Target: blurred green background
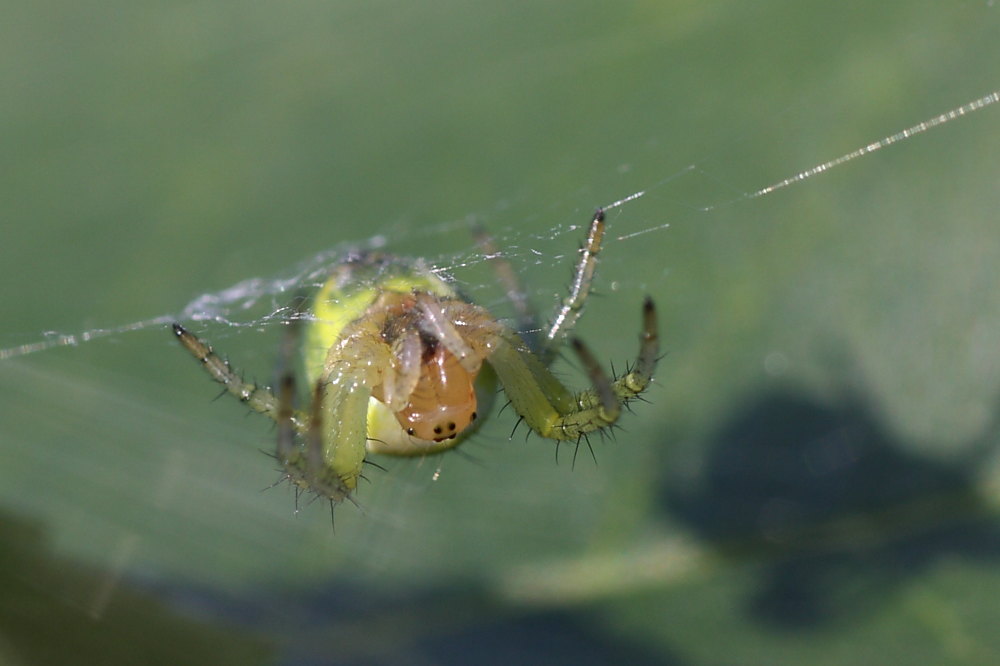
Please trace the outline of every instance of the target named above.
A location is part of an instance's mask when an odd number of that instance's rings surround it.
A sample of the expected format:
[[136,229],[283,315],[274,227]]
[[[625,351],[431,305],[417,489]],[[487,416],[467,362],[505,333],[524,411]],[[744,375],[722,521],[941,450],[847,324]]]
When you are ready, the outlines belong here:
[[[762,199],[740,196],[1000,88],[999,9],[989,2],[548,2],[495,4],[448,2],[7,2],[0,25],[0,198],[2,205],[0,348],[180,312],[191,299],[247,279],[283,276],[320,251],[384,235],[388,249],[447,265],[475,299],[510,315],[467,233],[470,216],[492,229],[544,311],[567,282],[581,229],[594,208],[646,189],[645,197],[614,210],[595,297],[577,330],[616,368],[634,355],[641,297],[651,293],[660,307],[666,350],[648,404],[637,404],[618,434],[575,462],[538,438],[507,437],[516,420],[508,410],[458,453],[427,461],[388,461],[359,495],[365,511],[341,506],[333,536],[325,505],[292,514],[293,497],[273,483],[273,428],[223,398],[161,326],[0,361],[0,663],[609,663],[725,664],[994,663],[999,650],[1000,539],[996,426],[1000,401],[999,293],[1000,108],[991,108]],[[250,376],[269,377],[280,327],[197,325]],[[563,363],[567,382],[584,383],[572,365]]]

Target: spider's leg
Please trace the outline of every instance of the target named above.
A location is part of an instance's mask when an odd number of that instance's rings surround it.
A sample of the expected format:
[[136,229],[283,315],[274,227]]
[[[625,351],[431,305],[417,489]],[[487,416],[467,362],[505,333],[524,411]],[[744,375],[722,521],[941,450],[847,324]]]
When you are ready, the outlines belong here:
[[619,417],[622,405],[639,396],[650,384],[659,356],[659,337],[655,307],[651,298],[647,297],[644,302],[642,310],[642,327],[639,350],[635,363],[630,370],[613,381],[609,380],[594,357],[582,342],[574,339],[573,346],[591,380],[592,388],[579,394],[577,398],[581,408],[598,408],[595,414],[595,422],[599,428],[613,424]]
[[[210,345],[196,336],[178,323],[173,323],[173,332],[185,349],[200,362],[205,371],[217,382],[223,385],[226,391],[255,411],[263,414],[280,424],[279,401],[269,389],[244,380],[226,361],[213,351]],[[291,419],[294,428],[299,431],[303,427],[300,414],[292,414]]]
[[596,267],[597,257],[600,251],[605,231],[605,209],[598,209],[593,216],[585,242],[579,249],[580,255],[576,265],[568,294],[563,300],[551,322],[545,335],[543,361],[550,362],[562,341],[575,325],[581,314],[586,300],[592,287]]
[[573,345],[591,382],[592,387],[575,395],[569,392],[538,358],[531,353],[514,333],[509,331],[480,329],[481,344],[500,380],[514,408],[529,426],[541,436],[557,440],[573,440],[614,424],[621,414],[621,406],[644,391],[651,382],[659,351],[658,334],[655,307],[648,297],[644,305],[639,353],[633,369],[612,381],[605,373],[596,359],[583,343],[574,340]]
[[334,345],[329,351],[322,374],[314,389],[304,450],[288,471],[312,492],[336,502],[350,499],[360,477],[366,453],[368,408],[373,388],[380,380],[383,370],[390,366],[389,349],[381,338],[378,322],[362,318],[345,329],[342,337],[351,343]]
[[295,441],[296,430],[301,431],[303,427],[301,423],[296,428],[294,407],[296,387],[294,371],[294,358],[301,332],[301,318],[305,300],[301,295],[296,297],[292,307],[293,312],[280,346],[277,360],[278,394],[278,406],[276,418],[277,428],[277,458],[282,465],[288,466],[288,461],[296,455],[297,449]]
[[497,247],[493,238],[480,223],[474,222],[472,226],[472,232],[475,239],[480,248],[490,262],[497,277],[506,292],[507,299],[513,307],[516,315],[518,332],[533,350],[538,350],[538,336],[540,326],[536,312],[527,298],[527,294],[516,272],[510,263]]
[[312,400],[309,413],[310,417],[309,428],[307,433],[305,450],[308,469],[317,470],[323,468],[323,403],[326,391],[326,383],[322,380],[317,381],[312,394]]
[[302,333],[302,319],[305,315],[306,297],[299,293],[291,303],[291,314],[278,351],[278,414],[275,420],[278,424],[278,438],[277,453],[278,461],[284,466],[289,478],[297,482],[296,475],[291,473],[294,460],[299,456],[299,450],[295,440],[296,433],[312,431],[312,419],[306,420],[301,414],[296,419],[295,402],[295,356]]
[[635,397],[641,392],[652,378],[657,363],[659,359],[659,341],[658,326],[654,302],[647,296],[643,304],[643,327],[640,336],[640,349],[635,366],[623,378],[634,376],[642,378],[641,387],[636,383]]
[[579,338],[573,338],[570,343],[579,358],[590,380],[593,393],[599,402],[602,418],[609,422],[614,422],[619,417],[621,404],[611,381],[593,354]]
[[294,406],[294,399],[295,387],[294,376],[290,373],[285,373],[279,379],[278,406],[276,419],[277,427],[277,440],[276,455],[277,459],[282,465],[286,465],[288,460],[296,451],[295,441]]

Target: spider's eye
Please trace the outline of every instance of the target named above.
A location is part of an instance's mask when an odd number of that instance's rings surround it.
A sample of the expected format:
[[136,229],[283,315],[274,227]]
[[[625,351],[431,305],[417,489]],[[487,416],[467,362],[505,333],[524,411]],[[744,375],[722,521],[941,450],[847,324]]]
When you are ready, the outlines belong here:
[[477,373],[471,373],[461,366],[456,357],[443,346],[439,346],[422,359],[419,378],[409,397],[407,405],[396,413],[396,418],[409,435],[438,442],[453,438],[463,431],[476,417],[476,397],[473,385]]

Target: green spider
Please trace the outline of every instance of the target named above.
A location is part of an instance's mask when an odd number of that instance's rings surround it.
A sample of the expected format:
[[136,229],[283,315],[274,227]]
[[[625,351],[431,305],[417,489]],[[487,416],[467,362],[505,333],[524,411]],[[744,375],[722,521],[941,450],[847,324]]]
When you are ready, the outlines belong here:
[[[423,456],[442,452],[458,445],[477,430],[488,413],[499,381],[513,409],[534,433],[549,439],[576,441],[617,422],[624,405],[641,394],[651,382],[659,352],[656,314],[652,299],[644,300],[638,359],[623,375],[610,380],[587,347],[577,338],[569,340],[593,386],[576,394],[564,386],[547,368],[578,319],[590,290],[605,229],[604,210],[595,212],[568,291],[547,329],[540,329],[509,264],[490,252],[518,316],[520,333],[497,320],[487,310],[462,298],[451,283],[421,263],[375,253],[356,253],[334,268],[307,308],[298,305],[279,357],[283,367],[277,392],[246,381],[206,343],[175,322],[172,329],[181,343],[231,395],[278,423],[277,459],[297,492],[308,491],[337,503],[352,498],[368,454]],[[289,369],[300,336],[305,380],[312,389],[311,405],[305,410],[295,409],[295,374]],[[299,321],[306,321],[304,337],[298,331]],[[482,238],[483,248],[490,249],[490,240]]]

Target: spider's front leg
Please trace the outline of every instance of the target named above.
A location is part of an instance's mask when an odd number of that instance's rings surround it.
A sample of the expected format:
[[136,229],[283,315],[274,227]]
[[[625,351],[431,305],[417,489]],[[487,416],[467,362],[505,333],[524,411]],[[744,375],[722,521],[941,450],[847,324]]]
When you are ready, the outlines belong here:
[[277,397],[270,389],[246,381],[205,342],[176,322],[172,331],[187,351],[200,362],[205,371],[229,393],[255,411],[266,415],[278,424],[277,458],[289,480],[300,488],[337,502],[348,499],[356,487],[364,461],[367,441],[367,410],[372,389],[390,362],[387,347],[369,331],[354,330],[346,337],[352,341],[331,346],[324,371],[314,387],[312,405],[307,412],[294,409],[295,380],[291,370],[291,351],[295,345],[297,332],[295,326],[289,330],[281,357],[284,370],[280,378]]
[[[173,323],[172,328],[174,334],[182,345],[201,365],[206,372],[217,382],[223,385],[228,393],[255,411],[278,422],[279,402],[271,391],[266,387],[247,382],[231,367],[229,363],[213,351],[210,345],[189,331],[179,323]],[[301,415],[290,414],[291,419],[297,429],[301,429],[303,425]]]
[[476,321],[473,306],[461,318],[469,326],[464,336],[470,343],[480,348],[494,369],[513,407],[531,429],[543,437],[558,440],[576,440],[590,433],[616,423],[622,406],[645,391],[652,379],[659,352],[659,342],[655,306],[650,298],[643,305],[639,353],[633,367],[628,372],[612,381],[583,343],[574,338],[573,345],[591,381],[592,388],[575,394],[565,387],[515,333],[504,327]]
[[581,361],[591,381],[592,388],[576,395],[578,410],[574,418],[583,420],[587,425],[580,434],[615,424],[621,412],[621,407],[644,392],[651,382],[659,356],[659,340],[655,306],[651,298],[647,297],[643,305],[639,352],[635,362],[628,372],[612,381],[608,379],[600,364],[583,342],[576,337],[571,340],[572,347]]
[[292,449],[282,461],[290,479],[299,486],[335,502],[350,498],[360,478],[365,458],[368,438],[368,410],[373,387],[381,383],[383,375],[391,365],[390,351],[368,321],[360,321],[349,326],[339,341],[329,349],[323,371],[314,388],[304,447]]

